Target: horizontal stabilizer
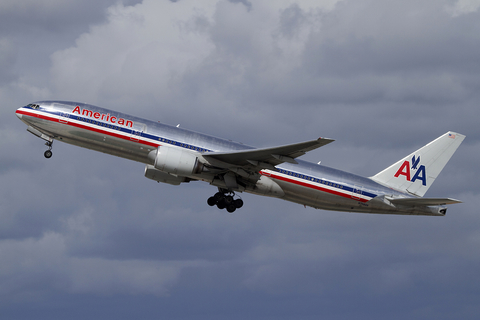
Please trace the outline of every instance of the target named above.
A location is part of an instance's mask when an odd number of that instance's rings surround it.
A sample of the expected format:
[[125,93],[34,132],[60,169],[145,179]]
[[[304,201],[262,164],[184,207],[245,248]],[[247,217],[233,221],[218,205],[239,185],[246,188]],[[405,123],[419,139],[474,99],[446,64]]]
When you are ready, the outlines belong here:
[[409,198],[391,199],[387,198],[390,202],[397,205],[412,206],[430,206],[445,205],[452,204],[461,203],[461,201],[455,199],[447,198]]

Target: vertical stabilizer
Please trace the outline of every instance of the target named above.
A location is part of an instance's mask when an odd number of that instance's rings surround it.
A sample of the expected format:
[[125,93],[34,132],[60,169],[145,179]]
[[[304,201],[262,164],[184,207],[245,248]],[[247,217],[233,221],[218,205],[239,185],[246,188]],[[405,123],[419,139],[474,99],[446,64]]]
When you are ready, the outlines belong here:
[[422,197],[427,191],[461,143],[464,140],[465,136],[461,134],[453,132],[448,132],[411,154],[370,178],[381,184],[403,192],[407,192],[414,195]]

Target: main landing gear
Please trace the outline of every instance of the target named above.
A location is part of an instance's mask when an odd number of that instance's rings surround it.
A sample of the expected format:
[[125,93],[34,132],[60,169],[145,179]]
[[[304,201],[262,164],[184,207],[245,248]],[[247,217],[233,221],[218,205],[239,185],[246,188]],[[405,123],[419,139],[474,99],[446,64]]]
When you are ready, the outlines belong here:
[[44,144],[48,146],[48,150],[44,153],[45,158],[49,159],[50,157],[51,159],[53,152],[52,154],[52,150],[51,152],[53,141],[48,141]]
[[241,208],[243,205],[243,200],[241,199],[234,199],[235,193],[227,190],[219,189],[219,192],[218,192],[207,200],[208,205],[213,206],[217,205],[216,206],[220,209],[225,209],[230,213],[232,213],[237,209]]

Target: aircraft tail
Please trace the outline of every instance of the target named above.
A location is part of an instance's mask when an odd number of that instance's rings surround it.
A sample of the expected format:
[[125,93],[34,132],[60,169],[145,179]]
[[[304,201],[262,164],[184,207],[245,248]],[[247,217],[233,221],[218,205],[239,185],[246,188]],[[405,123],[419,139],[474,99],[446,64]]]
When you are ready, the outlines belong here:
[[371,179],[381,184],[403,192],[407,192],[417,196],[423,197],[436,178],[464,139],[464,135],[453,132],[448,132],[433,141],[370,178]]

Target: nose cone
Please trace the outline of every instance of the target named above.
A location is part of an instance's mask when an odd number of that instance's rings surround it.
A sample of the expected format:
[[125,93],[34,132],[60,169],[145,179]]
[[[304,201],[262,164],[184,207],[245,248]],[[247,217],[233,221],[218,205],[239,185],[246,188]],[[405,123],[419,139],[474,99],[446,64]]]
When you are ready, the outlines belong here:
[[16,115],[21,121],[22,119],[21,108],[20,108],[16,110]]

